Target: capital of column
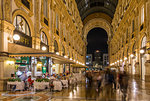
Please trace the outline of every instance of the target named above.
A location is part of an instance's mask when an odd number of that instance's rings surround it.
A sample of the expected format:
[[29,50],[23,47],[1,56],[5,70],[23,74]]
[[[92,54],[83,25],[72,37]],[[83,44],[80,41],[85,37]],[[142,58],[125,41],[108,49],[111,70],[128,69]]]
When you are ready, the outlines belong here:
[[2,31],[12,35],[15,28],[14,25],[4,20],[0,20],[0,25],[2,26],[1,29]]

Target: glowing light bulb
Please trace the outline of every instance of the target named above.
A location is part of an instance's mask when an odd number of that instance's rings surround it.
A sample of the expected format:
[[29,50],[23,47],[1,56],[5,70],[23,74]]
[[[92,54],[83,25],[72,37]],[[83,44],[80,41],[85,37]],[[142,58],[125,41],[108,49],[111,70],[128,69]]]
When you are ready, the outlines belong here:
[[17,41],[20,40],[20,36],[17,34],[16,33],[13,37],[13,39]]

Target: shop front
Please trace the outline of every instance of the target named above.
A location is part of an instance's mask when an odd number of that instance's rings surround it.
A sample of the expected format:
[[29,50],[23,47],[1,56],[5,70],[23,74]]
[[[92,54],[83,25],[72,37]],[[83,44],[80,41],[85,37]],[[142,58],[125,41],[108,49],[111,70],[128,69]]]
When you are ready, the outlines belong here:
[[31,75],[34,77],[37,76],[42,76],[42,74],[48,73],[50,67],[49,66],[49,57],[14,57],[15,61],[15,67],[17,76],[19,76],[23,73],[25,73],[23,72],[27,73],[28,76]]
[[146,49],[146,36],[144,37],[143,38],[141,42],[140,56],[141,57],[140,61],[141,59],[141,79],[144,80],[145,80],[145,76],[146,66],[145,65],[147,58],[146,53],[145,55]]
[[136,60],[137,56],[136,58],[135,44],[135,42],[132,48],[132,54],[130,55],[131,61],[131,67],[130,71],[131,69],[131,74],[134,76],[136,72],[135,66]]

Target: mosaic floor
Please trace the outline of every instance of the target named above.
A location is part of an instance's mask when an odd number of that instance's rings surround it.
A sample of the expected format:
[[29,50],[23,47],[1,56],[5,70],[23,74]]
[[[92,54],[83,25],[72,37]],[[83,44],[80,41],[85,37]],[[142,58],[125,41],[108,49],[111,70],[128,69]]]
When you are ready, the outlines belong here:
[[[101,92],[97,92],[95,88],[96,87],[87,87],[87,85],[83,83],[84,84],[80,84],[72,86],[71,86],[68,88],[66,88],[59,92],[50,92],[49,90],[45,91],[31,92],[32,91],[12,92],[0,92],[0,101],[122,101],[123,97],[123,95],[121,91],[119,89],[117,90],[110,91],[110,88],[108,87],[102,87],[104,88],[99,91]],[[129,85],[127,93],[126,101],[150,101],[150,82],[142,82],[138,80],[132,79],[130,79],[129,84]]]

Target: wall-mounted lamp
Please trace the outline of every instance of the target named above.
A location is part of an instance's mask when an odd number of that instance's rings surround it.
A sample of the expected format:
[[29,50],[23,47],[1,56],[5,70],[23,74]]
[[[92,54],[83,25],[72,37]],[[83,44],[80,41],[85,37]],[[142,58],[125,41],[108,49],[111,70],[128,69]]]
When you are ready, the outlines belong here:
[[144,49],[140,49],[140,53],[142,54],[146,52],[145,51]]
[[67,56],[64,56],[64,58],[67,58]]
[[43,51],[46,51],[47,49],[44,45],[42,48]]
[[132,58],[135,56],[132,54],[129,56]]
[[20,36],[17,34],[16,33],[13,37],[13,39],[17,41],[20,40]]
[[57,55],[59,55],[59,52],[56,52]]
[[37,66],[40,67],[42,66],[42,63],[38,63]]
[[127,60],[127,57],[125,57],[124,60]]
[[12,65],[16,62],[8,60],[7,63],[8,65]]

